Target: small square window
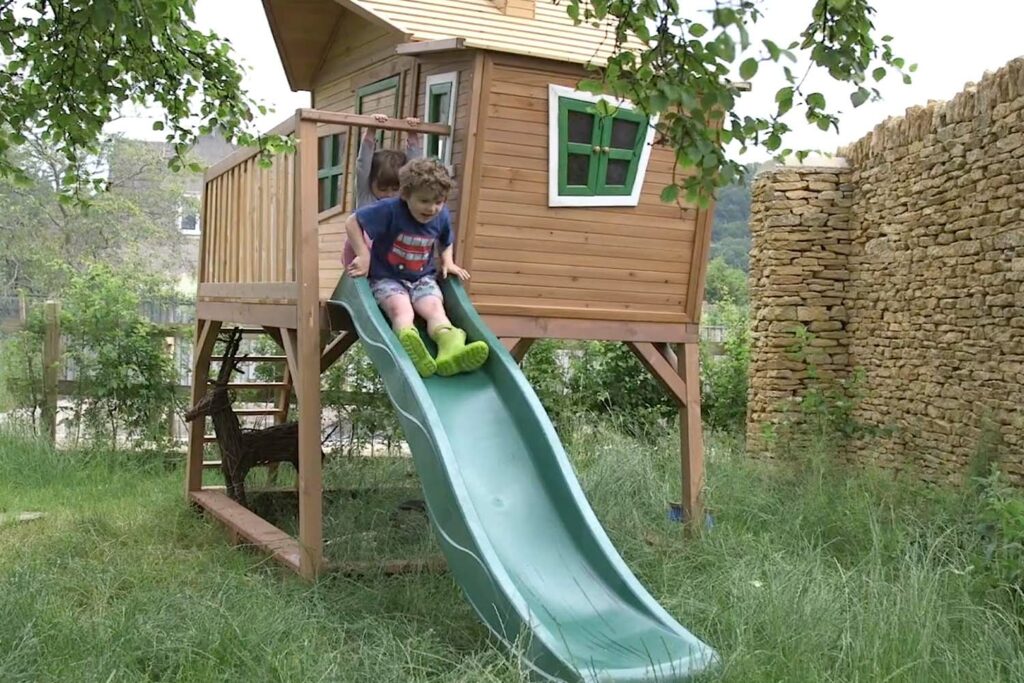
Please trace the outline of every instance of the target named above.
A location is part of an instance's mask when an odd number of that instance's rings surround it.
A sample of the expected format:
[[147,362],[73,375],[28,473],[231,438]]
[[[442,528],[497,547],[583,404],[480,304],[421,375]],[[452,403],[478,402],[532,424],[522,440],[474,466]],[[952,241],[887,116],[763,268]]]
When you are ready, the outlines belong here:
[[[656,120],[645,116],[627,101],[617,101],[552,84],[549,88],[549,206],[637,206],[648,163]],[[607,99],[614,112],[602,117],[596,105],[603,99]]]
[[177,221],[179,231],[184,235],[189,236],[197,236],[201,234],[201,222],[199,197],[193,194],[187,194],[182,199],[179,205]]

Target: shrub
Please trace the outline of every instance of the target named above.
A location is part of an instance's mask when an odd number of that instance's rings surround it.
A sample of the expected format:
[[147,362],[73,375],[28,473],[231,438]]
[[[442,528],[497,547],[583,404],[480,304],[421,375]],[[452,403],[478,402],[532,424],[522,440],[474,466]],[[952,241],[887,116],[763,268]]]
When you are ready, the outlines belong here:
[[173,405],[176,380],[172,361],[163,348],[164,334],[161,329],[144,318],[139,311],[141,298],[165,293],[159,281],[130,273],[117,272],[106,266],[93,266],[83,273],[72,274],[63,301],[61,323],[65,340],[64,359],[76,372],[73,426],[84,429],[89,437],[108,441],[115,449],[124,438],[137,441],[156,439],[167,433],[161,426],[169,407]]
[[713,357],[707,344],[701,344],[701,398],[702,416],[706,424],[712,429],[734,432],[741,432],[746,420],[750,355],[749,315],[746,308],[727,301],[716,307],[719,322],[726,327],[722,354]]

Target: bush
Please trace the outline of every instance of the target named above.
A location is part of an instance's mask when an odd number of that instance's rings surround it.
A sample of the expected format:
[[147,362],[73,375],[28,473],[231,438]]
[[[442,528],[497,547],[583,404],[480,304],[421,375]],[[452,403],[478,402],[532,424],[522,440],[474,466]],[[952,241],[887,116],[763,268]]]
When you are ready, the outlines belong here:
[[639,436],[663,427],[677,412],[675,404],[624,344],[617,342],[568,342],[544,340],[533,345],[523,364],[524,372],[561,434],[570,434],[573,423],[583,415],[612,421],[632,436]]
[[724,325],[726,329],[721,356],[713,356],[707,344],[701,344],[701,403],[703,420],[711,429],[735,432],[742,432],[746,420],[750,355],[749,315],[747,309],[725,300],[716,307],[717,323]]
[[1019,609],[1024,607],[1024,494],[1012,487],[996,465],[992,464],[988,474],[976,480],[980,492],[977,516],[977,529],[981,538],[982,562],[989,587],[1007,594]]
[[175,373],[172,362],[163,347],[164,333],[139,313],[141,297],[153,298],[166,293],[159,281],[136,274],[116,272],[107,266],[93,266],[83,273],[72,275],[63,299],[61,322],[65,340],[64,359],[76,372],[73,426],[85,431],[90,438],[107,441],[115,448],[125,439],[136,441],[150,441],[168,433],[162,423],[174,399]]

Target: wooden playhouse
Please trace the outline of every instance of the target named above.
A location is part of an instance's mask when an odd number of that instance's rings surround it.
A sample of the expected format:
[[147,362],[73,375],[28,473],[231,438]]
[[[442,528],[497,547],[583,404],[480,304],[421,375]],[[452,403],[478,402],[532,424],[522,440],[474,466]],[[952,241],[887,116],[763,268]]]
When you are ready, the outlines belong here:
[[277,158],[271,168],[260,168],[255,150],[239,151],[208,170],[205,179],[194,371],[193,403],[205,394],[217,332],[227,326],[270,335],[282,349],[283,380],[260,386],[278,394],[277,404],[261,412],[286,421],[290,392],[295,391],[300,434],[299,537],[294,539],[202,482],[204,443],[210,442],[203,419],[191,425],[187,483],[188,497],[246,539],[308,578],[322,571],[320,374],[357,340],[353,330],[333,329],[323,304],[341,277],[345,219],[352,206],[352,173],[360,131],[380,112],[392,118],[381,129],[381,143],[398,147],[410,116],[421,118],[427,152],[448,164],[457,183],[449,202],[457,235],[456,260],[473,274],[467,289],[480,314],[519,360],[537,338],[624,341],[680,405],[683,509],[687,519],[699,519],[702,460],[697,343],[712,210],[660,202],[659,191],[673,180],[674,152],[653,143],[648,118],[626,105],[609,120],[595,116],[592,96],[574,89],[590,62],[600,64],[614,46],[608,27],[574,26],[562,5],[529,0],[265,0],[263,5],[292,89],[311,91],[313,108],[301,110],[274,131],[297,137],[297,153]]

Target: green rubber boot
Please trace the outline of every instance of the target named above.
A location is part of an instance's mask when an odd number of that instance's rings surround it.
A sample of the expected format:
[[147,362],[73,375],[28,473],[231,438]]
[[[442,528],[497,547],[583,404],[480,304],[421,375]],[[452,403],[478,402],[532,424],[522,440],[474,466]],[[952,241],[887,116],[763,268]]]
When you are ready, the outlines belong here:
[[453,327],[446,327],[435,330],[433,337],[438,346],[438,353],[436,361],[437,373],[442,376],[447,376],[474,371],[485,363],[489,355],[489,348],[485,342],[479,341],[465,344],[466,334],[463,330]]
[[409,327],[399,331],[397,335],[401,345],[405,349],[421,377],[427,378],[433,375],[437,369],[437,365],[424,344],[416,327]]

